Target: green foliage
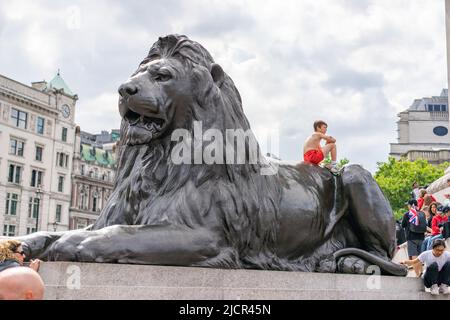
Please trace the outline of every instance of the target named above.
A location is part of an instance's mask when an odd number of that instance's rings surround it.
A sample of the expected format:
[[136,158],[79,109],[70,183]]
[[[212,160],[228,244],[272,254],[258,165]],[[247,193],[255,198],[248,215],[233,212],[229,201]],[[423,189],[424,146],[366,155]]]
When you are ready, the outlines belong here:
[[420,186],[428,185],[437,179],[444,175],[444,171],[450,164],[450,163],[446,162],[437,166],[434,166],[428,163],[428,161],[421,159],[416,160],[413,162],[403,159],[397,160],[390,156],[387,162],[377,162],[378,167],[374,177],[386,196],[390,203],[393,211],[396,218],[399,218],[406,209],[405,202],[409,200],[413,182],[417,181]]
[[[338,169],[341,169],[342,167],[350,162],[347,158],[342,158],[344,159],[339,160],[336,165]],[[322,163],[326,165],[329,164],[331,164],[331,156],[332,155],[328,154],[327,158],[324,159]]]
[[338,169],[342,168],[342,167],[350,162],[347,158],[344,158],[340,160],[337,165]]

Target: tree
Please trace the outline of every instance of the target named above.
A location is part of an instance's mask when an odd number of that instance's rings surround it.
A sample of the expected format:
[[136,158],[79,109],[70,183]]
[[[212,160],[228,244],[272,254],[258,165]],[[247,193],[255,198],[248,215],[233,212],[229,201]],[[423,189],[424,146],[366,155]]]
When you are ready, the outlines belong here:
[[389,201],[396,218],[400,218],[402,214],[406,211],[405,202],[409,200],[413,182],[417,181],[420,186],[426,186],[434,181],[444,175],[444,171],[450,164],[446,162],[437,166],[433,166],[425,160],[419,159],[412,162],[403,158],[398,160],[390,156],[387,162],[377,162],[377,170],[374,177]]

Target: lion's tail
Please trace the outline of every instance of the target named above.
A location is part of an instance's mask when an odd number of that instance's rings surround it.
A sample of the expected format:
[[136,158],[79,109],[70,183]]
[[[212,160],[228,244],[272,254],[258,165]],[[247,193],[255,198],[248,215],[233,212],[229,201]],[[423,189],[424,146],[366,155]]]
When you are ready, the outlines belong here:
[[337,263],[338,259],[344,256],[353,255],[358,257],[372,264],[377,266],[385,273],[390,275],[399,276],[406,276],[408,272],[407,268],[404,266],[384,259],[380,257],[366,251],[356,248],[347,248],[336,251],[333,255]]

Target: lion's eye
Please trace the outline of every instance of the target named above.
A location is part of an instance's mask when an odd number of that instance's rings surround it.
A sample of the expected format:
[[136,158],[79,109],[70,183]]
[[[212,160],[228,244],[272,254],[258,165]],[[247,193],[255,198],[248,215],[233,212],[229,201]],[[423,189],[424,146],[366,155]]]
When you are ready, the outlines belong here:
[[165,73],[159,73],[155,75],[154,79],[157,81],[164,82],[169,80],[173,77],[169,74]]

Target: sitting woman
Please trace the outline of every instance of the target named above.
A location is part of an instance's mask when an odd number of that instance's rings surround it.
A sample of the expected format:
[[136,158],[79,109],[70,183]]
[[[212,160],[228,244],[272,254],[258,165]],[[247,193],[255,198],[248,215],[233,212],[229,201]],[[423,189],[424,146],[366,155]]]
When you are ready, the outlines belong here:
[[430,206],[432,202],[437,202],[436,198],[431,194],[427,194],[426,190],[425,189],[421,189],[419,192],[420,196],[417,200],[418,205],[418,209],[421,210],[423,206]]
[[[12,267],[16,267],[23,266],[24,262],[25,254],[22,247],[22,243],[20,241],[12,240],[0,241],[0,272],[4,270]],[[40,264],[40,260],[36,259],[37,260],[31,260],[29,267],[37,272],[39,269]]]
[[432,224],[432,220],[437,214],[437,209],[438,205],[436,202],[432,202],[429,207],[423,207],[422,210],[425,213],[427,221],[427,230],[425,234],[425,238],[423,242],[422,241],[421,252],[423,252],[427,250],[427,248],[428,244],[433,235]]
[[441,208],[443,209],[438,208],[438,214],[435,215],[432,220],[432,236],[429,240],[427,246],[427,250],[430,250],[432,246],[433,241],[436,239],[442,239],[443,224],[448,221],[447,213],[448,209],[447,207]]

